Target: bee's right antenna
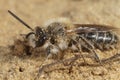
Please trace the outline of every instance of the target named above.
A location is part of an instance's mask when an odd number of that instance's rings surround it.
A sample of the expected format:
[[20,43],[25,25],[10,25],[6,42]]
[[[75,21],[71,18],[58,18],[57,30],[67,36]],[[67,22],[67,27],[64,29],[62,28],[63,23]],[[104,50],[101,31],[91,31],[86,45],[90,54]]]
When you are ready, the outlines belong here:
[[13,13],[9,10],[7,11],[15,18],[23,24],[28,28],[32,30],[33,32],[34,30],[26,23]]

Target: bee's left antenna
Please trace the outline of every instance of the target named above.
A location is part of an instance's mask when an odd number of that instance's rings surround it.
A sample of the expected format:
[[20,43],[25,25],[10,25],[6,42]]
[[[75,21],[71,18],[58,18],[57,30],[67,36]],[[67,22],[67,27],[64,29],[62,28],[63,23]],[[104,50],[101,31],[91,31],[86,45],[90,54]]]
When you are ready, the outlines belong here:
[[15,18],[23,24],[28,28],[32,30],[33,31],[34,31],[30,26],[17,16],[12,12],[9,10],[7,11]]

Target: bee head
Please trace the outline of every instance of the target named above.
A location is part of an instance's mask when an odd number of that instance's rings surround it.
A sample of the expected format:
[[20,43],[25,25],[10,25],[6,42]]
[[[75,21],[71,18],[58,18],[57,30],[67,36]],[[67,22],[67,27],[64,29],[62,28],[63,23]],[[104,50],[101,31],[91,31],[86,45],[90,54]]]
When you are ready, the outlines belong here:
[[47,39],[46,32],[44,31],[45,30],[37,26],[34,31],[35,32],[31,32],[26,35],[26,39],[28,40],[30,46],[34,47],[32,48],[39,47],[40,47],[44,45]]
[[44,45],[47,39],[47,36],[45,30],[37,26],[35,29],[35,35],[37,39],[36,43],[36,47],[39,47]]

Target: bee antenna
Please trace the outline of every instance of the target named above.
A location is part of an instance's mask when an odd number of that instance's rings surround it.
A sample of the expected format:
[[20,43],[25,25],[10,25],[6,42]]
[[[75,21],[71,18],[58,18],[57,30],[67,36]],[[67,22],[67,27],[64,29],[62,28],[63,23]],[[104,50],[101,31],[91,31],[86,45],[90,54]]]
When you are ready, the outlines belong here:
[[12,12],[9,10],[8,9],[8,13],[9,13],[20,22],[28,28],[32,30],[33,31],[34,31],[30,26],[17,16]]

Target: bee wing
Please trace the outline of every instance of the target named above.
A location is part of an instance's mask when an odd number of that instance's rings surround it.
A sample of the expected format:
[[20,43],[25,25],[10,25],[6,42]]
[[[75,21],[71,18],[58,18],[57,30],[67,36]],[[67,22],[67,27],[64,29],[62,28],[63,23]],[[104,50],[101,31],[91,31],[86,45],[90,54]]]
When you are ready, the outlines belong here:
[[77,33],[88,32],[99,31],[97,32],[102,31],[119,31],[120,29],[120,28],[116,28],[111,26],[104,25],[92,24],[74,24],[75,28],[71,30],[67,30],[67,33]]

